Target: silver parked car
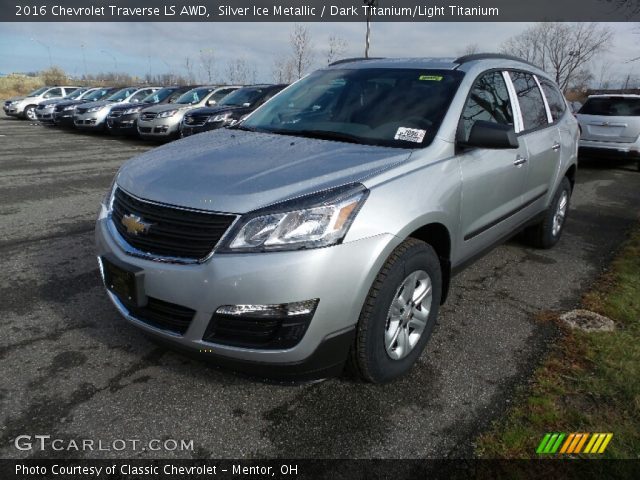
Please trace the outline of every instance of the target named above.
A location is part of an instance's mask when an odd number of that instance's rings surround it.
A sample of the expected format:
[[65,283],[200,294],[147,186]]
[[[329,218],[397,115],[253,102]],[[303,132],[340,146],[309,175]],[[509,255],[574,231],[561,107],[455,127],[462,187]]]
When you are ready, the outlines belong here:
[[46,86],[35,90],[23,97],[15,97],[4,102],[3,108],[6,115],[11,116],[28,119],[33,121],[38,120],[35,111],[38,104],[44,100],[58,98],[62,98],[80,87],[74,86]]
[[236,126],[190,137],[142,154],[122,166],[102,204],[96,227],[97,256],[109,297],[126,320],[172,346],[212,358],[220,364],[265,375],[321,377],[341,371],[345,364],[369,382],[387,382],[407,372],[422,353],[436,322],[439,306],[446,298],[452,275],[496,244],[522,230],[533,245],[547,249],[558,242],[564,227],[577,166],[578,125],[556,85],[543,71],[521,60],[497,54],[481,54],[452,59],[377,59],[342,61],[304,77],[256,110]]
[[37,120],[42,124],[51,124],[55,123],[54,113],[56,105],[62,102],[80,100],[96,90],[96,88],[81,87],[64,97],[46,100],[43,101],[38,104],[35,110]]
[[137,124],[138,133],[142,138],[160,140],[174,139],[179,136],[181,123],[185,114],[189,111],[200,107],[213,105],[230,93],[241,87],[238,86],[204,86],[195,88],[185,93],[172,104],[164,104],[147,108],[140,114]]
[[580,124],[581,134],[579,151],[581,156],[608,159],[625,159],[635,161],[638,169],[640,170],[640,95],[606,94],[606,95],[591,95],[577,113],[577,118]]
[[94,102],[80,104],[75,107],[73,117],[75,127],[79,129],[88,130],[105,130],[107,117],[110,111],[113,106],[128,103],[136,104],[140,102],[149,95],[162,87],[127,87],[118,91],[106,99]]

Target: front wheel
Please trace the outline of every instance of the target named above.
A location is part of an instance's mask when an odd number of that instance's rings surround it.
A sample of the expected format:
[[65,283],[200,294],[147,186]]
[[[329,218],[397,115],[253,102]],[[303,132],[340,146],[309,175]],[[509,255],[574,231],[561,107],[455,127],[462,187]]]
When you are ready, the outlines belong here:
[[351,371],[365,380],[375,383],[384,383],[395,379],[407,373],[420,356],[431,335],[437,317],[442,291],[442,283],[440,263],[437,255],[430,245],[416,239],[407,239],[394,250],[378,274],[365,302],[357,326],[356,339],[352,347],[348,364]]
[[564,177],[559,186],[548,209],[545,213],[543,219],[537,224],[525,230],[525,237],[529,244],[535,247],[546,249],[553,247],[559,240],[563,231],[567,214],[568,215],[570,199],[572,191],[571,184],[566,176]]
[[30,105],[25,108],[24,113],[23,113],[25,118],[31,121],[35,121],[37,120],[37,116],[35,110],[36,110],[36,106],[34,105]]

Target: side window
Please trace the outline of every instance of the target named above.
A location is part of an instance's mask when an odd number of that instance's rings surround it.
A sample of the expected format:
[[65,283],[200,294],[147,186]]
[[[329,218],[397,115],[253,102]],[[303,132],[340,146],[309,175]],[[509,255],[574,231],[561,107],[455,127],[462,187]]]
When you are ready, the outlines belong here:
[[523,119],[524,127],[525,131],[530,130],[547,125],[548,121],[543,99],[540,91],[532,74],[521,72],[510,72],[511,77],[517,94]]
[[462,114],[461,122],[462,136],[462,140],[466,141],[469,137],[470,132],[475,121],[482,120],[500,124],[513,125],[513,114],[508,92],[504,79],[501,72],[495,71],[483,75],[477,79],[472,89]]
[[61,97],[62,95],[62,89],[60,88],[54,88],[50,90],[44,95],[44,98],[50,98]]
[[78,90],[76,87],[69,87],[65,88],[65,95],[68,95]]
[[551,112],[552,118],[554,122],[562,116],[566,109],[566,103],[562,94],[557,87],[547,80],[543,79],[539,79],[543,91]]
[[171,94],[170,95],[167,101],[167,103],[173,103],[184,93],[186,93],[182,90],[177,90]]

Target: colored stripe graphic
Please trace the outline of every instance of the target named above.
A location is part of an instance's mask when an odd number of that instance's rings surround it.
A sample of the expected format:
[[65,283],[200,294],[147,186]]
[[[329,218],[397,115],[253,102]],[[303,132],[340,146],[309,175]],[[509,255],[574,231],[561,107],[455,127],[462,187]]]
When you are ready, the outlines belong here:
[[546,433],[536,450],[537,454],[578,454],[582,453],[589,454],[602,454],[606,449],[613,436],[613,433],[578,433],[574,432],[569,434],[561,433]]

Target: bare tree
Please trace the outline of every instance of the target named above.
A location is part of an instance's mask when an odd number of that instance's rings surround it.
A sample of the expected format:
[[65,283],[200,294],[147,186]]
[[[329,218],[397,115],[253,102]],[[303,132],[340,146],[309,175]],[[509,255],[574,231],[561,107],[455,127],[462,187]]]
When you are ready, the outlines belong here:
[[347,48],[347,43],[345,39],[335,34],[331,34],[328,39],[327,60],[327,64],[330,64],[338,59],[343,56]]
[[460,55],[463,56],[479,53],[479,46],[476,42],[472,44],[468,44],[460,51]]
[[40,75],[47,86],[48,85],[62,85],[68,82],[68,76],[60,67],[56,66],[52,66],[47,69],[41,72]]
[[290,35],[290,42],[292,58],[292,62],[295,74],[297,78],[301,78],[312,63],[314,55],[311,44],[311,36],[307,25],[295,24],[293,30]]
[[227,79],[228,83],[233,84],[247,85],[248,84],[255,83],[256,79],[256,72],[255,67],[252,67],[245,59],[239,58],[228,61],[227,67]]
[[291,60],[285,57],[276,57],[272,63],[272,67],[273,81],[278,84],[285,83],[291,83],[294,78],[294,69]]
[[206,48],[199,51],[201,65],[207,79],[207,82],[211,84],[213,82],[213,78],[215,58],[215,54],[214,49],[210,48]]
[[588,72],[588,64],[594,57],[610,48],[613,36],[613,29],[594,23],[574,23],[542,22],[528,28],[522,33],[511,38],[504,43],[502,47],[503,52],[521,57],[539,66],[554,76],[556,81],[564,92],[573,85],[575,79],[584,79]]

